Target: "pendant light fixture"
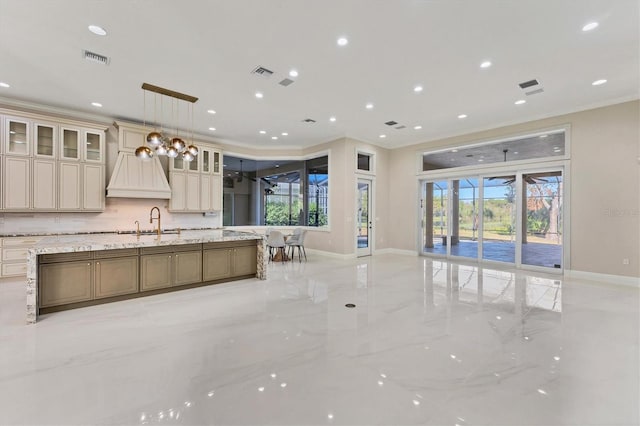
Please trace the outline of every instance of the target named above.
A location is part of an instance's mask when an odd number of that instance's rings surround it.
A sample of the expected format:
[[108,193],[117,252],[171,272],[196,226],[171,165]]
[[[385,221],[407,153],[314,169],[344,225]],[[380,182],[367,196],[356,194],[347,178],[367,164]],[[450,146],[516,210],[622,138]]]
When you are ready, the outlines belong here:
[[[193,142],[193,105],[198,99],[198,98],[146,83],[142,83],[142,87],[145,99],[144,104],[144,110],[145,118],[144,124],[146,129],[146,92],[150,91],[161,95],[161,111],[163,104],[163,97],[167,96],[174,99],[172,106],[172,116],[174,104],[176,108],[176,132],[174,137],[166,136],[162,134],[162,129],[158,130],[157,127],[146,136],[146,144],[137,148],[135,152],[136,157],[142,160],[148,160],[152,158],[154,154],[174,158],[181,157],[185,161],[189,162],[194,160],[199,151]],[[180,101],[190,102],[191,126],[191,140],[188,145],[179,135],[179,113]],[[154,98],[154,124],[156,127],[158,122],[155,118],[156,104]]]

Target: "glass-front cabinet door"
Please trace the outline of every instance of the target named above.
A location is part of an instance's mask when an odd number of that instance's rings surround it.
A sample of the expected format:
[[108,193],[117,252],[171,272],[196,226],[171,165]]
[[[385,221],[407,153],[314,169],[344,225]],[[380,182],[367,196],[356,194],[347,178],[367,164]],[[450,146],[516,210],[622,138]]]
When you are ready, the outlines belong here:
[[172,159],[173,170],[177,170],[180,171],[184,170],[184,160],[183,160],[181,155],[178,157],[176,157]]
[[207,149],[201,149],[201,151],[199,155],[201,158],[202,169],[202,173],[206,173],[207,174],[211,172],[211,152]]
[[103,148],[103,139],[101,134],[97,132],[93,131],[86,131],[84,139],[84,157],[87,162],[102,162],[104,149]]
[[196,155],[192,161],[188,162],[188,170],[192,172],[198,172],[199,170],[198,166],[199,164],[199,159],[200,155]]
[[79,151],[80,130],[74,129],[62,128],[61,133],[62,137],[61,150],[60,158],[67,160],[80,160]]
[[5,139],[6,143],[5,150],[5,154],[22,155],[29,155],[29,127],[28,122],[7,118],[6,121],[5,127],[7,135]]
[[57,126],[37,123],[35,123],[34,126],[35,155],[40,157],[55,158],[55,152],[57,136]]
[[216,174],[220,174],[221,170],[220,169],[220,165],[222,158],[220,157],[222,157],[220,152],[214,151],[213,154],[213,173]]

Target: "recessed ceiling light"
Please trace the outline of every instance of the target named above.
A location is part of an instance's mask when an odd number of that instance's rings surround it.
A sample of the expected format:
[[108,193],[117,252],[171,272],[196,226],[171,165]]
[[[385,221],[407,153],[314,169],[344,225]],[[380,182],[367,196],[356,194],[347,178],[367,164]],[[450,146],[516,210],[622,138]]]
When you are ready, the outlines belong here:
[[605,79],[599,79],[601,80],[597,80],[592,83],[593,86],[598,86],[606,83],[608,81]]
[[264,95],[263,94],[262,92],[256,92],[255,95],[256,98],[262,99]]
[[583,26],[582,31],[586,32],[589,31],[590,31],[598,27],[600,23],[596,22],[592,22]]
[[212,127],[209,127],[209,130],[212,131],[216,131],[216,128]]
[[384,134],[379,135],[380,138],[386,138],[386,135]]
[[337,44],[340,46],[346,46],[348,43],[348,39],[345,37],[341,37],[337,39]]
[[0,82],[0,87],[7,88],[11,87],[10,86],[9,84],[4,82]]
[[423,86],[419,85],[418,85],[416,86],[415,86],[413,90],[414,90],[414,92],[418,93],[423,91]]
[[467,115],[465,114],[461,114],[457,116],[459,117],[457,118],[462,119],[467,118]]
[[457,150],[459,149],[452,149],[451,152],[455,152],[454,153],[459,151]]
[[92,102],[91,105],[95,107],[101,107],[104,106],[100,103],[96,102]]
[[88,28],[91,32],[97,35],[103,36],[107,35],[107,33],[105,29],[99,26],[95,25],[89,25]]
[[271,138],[272,140],[276,140],[279,138],[276,136],[272,136]]
[[517,151],[515,151],[512,153],[517,155],[519,152]]
[[206,113],[212,114],[216,114],[216,111],[212,109],[210,109],[206,111],[208,112]]
[[418,125],[416,126],[414,126],[414,130],[418,130],[422,129],[422,126]]
[[293,69],[289,71],[289,76],[292,77],[298,77],[299,74],[297,70],[295,69]]
[[281,135],[284,136],[288,136],[288,133],[286,132],[282,132]]
[[478,159],[478,162],[482,162],[485,160],[481,159]]
[[366,109],[373,109],[374,105],[371,103],[367,103],[365,106]]
[[262,134],[266,134],[266,131],[262,130],[260,130],[259,133]]
[[544,135],[540,135],[540,138],[546,138],[549,136],[546,134],[542,134]]
[[520,99],[522,100],[517,100],[515,103],[515,105],[521,105],[526,103],[526,100],[524,100]]
[[485,61],[480,64],[481,69],[482,68],[487,68],[491,67],[492,63],[489,61]]
[[329,118],[330,123],[331,122],[335,122],[336,121],[336,117],[333,116]]

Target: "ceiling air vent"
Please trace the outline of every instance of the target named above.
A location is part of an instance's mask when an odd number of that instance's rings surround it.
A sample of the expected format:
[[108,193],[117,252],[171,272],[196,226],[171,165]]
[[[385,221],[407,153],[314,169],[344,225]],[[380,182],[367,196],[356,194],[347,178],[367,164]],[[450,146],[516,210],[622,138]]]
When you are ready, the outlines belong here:
[[91,52],[87,50],[83,50],[83,57],[87,60],[95,62],[104,65],[108,65],[110,61],[110,59],[106,56]]
[[393,126],[397,124],[399,124],[395,121],[392,120],[384,123],[389,126]]
[[529,92],[525,92],[526,95],[528,96],[538,94],[544,92],[544,89],[540,88]]
[[288,86],[294,82],[294,81],[288,78],[286,78],[279,82],[279,84],[285,87]]
[[302,120],[303,122],[308,123],[314,123],[317,121],[310,118],[305,118],[307,119]]
[[535,79],[533,79],[519,84],[519,85],[521,89],[525,89],[530,87],[538,85],[540,83]]
[[250,72],[253,74],[254,74],[269,78],[272,74],[273,76],[273,71],[270,70],[261,66],[259,66]]

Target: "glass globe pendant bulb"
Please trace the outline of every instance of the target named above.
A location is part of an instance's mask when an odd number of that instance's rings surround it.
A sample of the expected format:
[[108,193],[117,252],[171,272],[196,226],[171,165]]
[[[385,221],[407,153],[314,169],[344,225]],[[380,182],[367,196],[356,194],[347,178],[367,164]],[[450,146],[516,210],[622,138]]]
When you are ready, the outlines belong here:
[[186,149],[186,145],[182,139],[178,137],[176,137],[172,139],[171,144],[178,152],[182,153]]
[[135,154],[136,157],[142,160],[150,160],[153,156],[153,152],[149,147],[145,146],[141,146],[136,149]]
[[197,156],[199,151],[198,150],[197,146],[193,145],[189,145],[186,150],[194,156]]
[[178,150],[175,147],[171,146],[167,148],[167,153],[166,155],[171,158],[176,158],[179,154]]
[[166,145],[164,144],[162,144],[157,147],[156,148],[156,154],[160,156],[164,156],[167,155],[168,149]]
[[162,136],[160,133],[154,131],[154,132],[149,133],[146,138],[148,144],[154,147],[156,147],[162,144],[163,143]]
[[183,154],[183,160],[187,162],[190,162],[194,160],[195,158],[195,157],[191,152],[187,151],[186,150]]

